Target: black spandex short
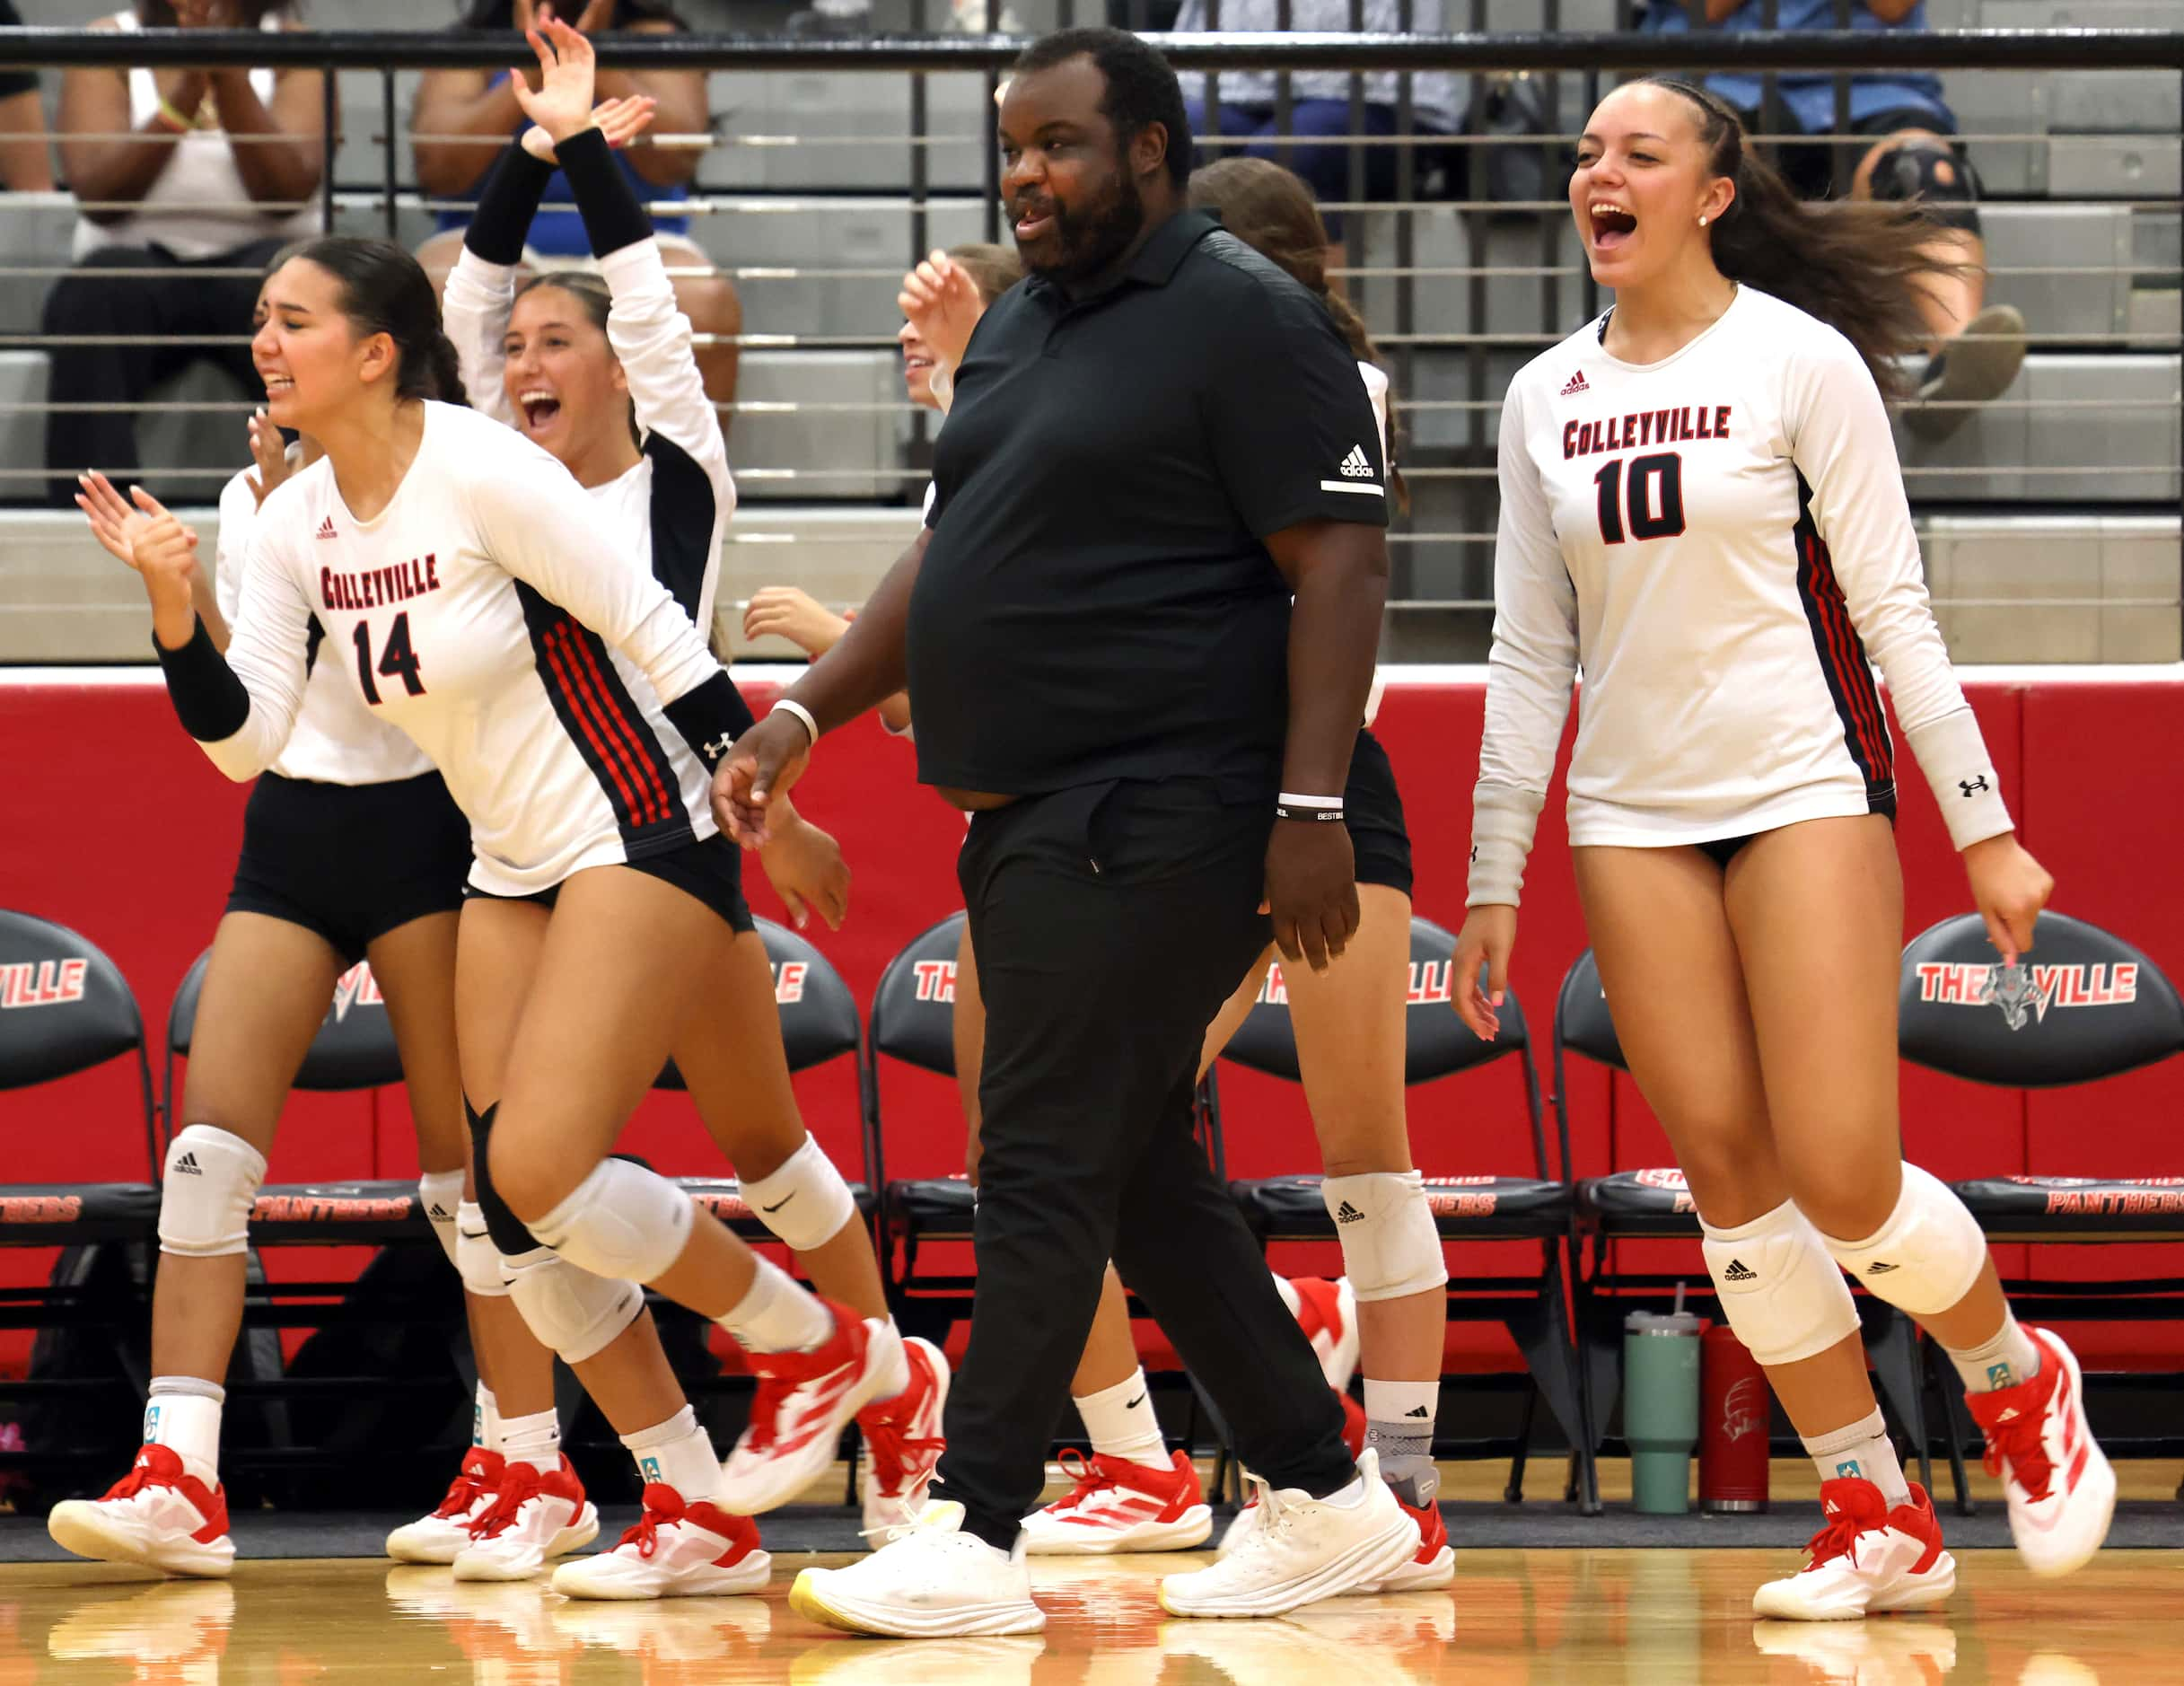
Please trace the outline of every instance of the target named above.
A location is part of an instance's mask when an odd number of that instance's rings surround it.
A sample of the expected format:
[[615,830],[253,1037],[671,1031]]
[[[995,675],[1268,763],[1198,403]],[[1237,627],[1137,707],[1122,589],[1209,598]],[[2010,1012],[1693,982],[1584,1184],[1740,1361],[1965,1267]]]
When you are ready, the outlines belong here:
[[1390,887],[1409,896],[1413,887],[1413,863],[1401,799],[1387,753],[1369,729],[1359,730],[1344,795],[1346,822],[1354,850],[1355,880],[1358,883]]
[[[685,892],[718,915],[738,934],[754,930],[753,918],[741,891],[741,851],[727,836],[717,833],[711,838],[685,844],[665,852],[623,863],[632,870],[649,874]],[[466,884],[463,897],[528,900],[551,909],[557,900],[560,884],[525,896],[505,897]]]
[[259,775],[246,807],[243,843],[226,909],[281,918],[320,934],[352,965],[375,939],[415,918],[458,909],[471,856],[469,826],[436,771],[404,780],[354,786],[292,779],[269,772]]

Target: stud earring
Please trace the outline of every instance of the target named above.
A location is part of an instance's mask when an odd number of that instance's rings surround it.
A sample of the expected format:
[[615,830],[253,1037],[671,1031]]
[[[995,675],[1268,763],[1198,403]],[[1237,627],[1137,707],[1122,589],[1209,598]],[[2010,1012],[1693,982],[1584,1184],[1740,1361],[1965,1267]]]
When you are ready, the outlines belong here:
[[1702,215],[1697,218],[1698,225],[1702,228],[1706,226],[1709,219],[1706,215]]

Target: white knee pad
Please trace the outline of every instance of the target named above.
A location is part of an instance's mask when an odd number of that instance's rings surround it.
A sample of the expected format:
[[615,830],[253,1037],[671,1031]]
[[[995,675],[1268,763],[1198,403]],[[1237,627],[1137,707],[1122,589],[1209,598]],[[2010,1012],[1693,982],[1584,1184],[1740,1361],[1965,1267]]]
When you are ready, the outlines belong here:
[[504,1260],[509,1281],[508,1292],[533,1336],[572,1366],[593,1357],[624,1331],[644,1309],[643,1292],[634,1282],[601,1278],[580,1269],[542,1247],[531,1252]]
[[648,1169],[620,1158],[602,1160],[565,1200],[529,1227],[533,1237],[573,1265],[597,1277],[648,1283],[664,1273],[682,1253],[695,1220],[695,1207],[687,1193]]
[[857,1215],[849,1186],[815,1140],[808,1136],[803,1145],[768,1177],[741,1183],[742,1199],[768,1230],[794,1251],[810,1251],[829,1242]]
[[511,1290],[502,1257],[490,1236],[482,1209],[477,1202],[464,1201],[458,1205],[456,1264],[467,1292],[486,1298],[507,1297]]
[[1793,1202],[1785,1203],[1735,1229],[1719,1229],[1702,1221],[1704,1257],[1731,1328],[1762,1365],[1783,1365],[1814,1357],[1858,1330],[1860,1324],[1848,1288],[1829,1255],[1826,1241]]
[[1838,1264],[1876,1296],[1916,1317],[1939,1313],[1959,1304],[1978,1280],[1988,1256],[1986,1239],[1977,1221],[1950,1188],[1922,1169],[1907,1163],[1901,1166],[1901,1190],[1893,1211],[1879,1231],[1863,1241],[1846,1242],[1828,1238],[1825,1243]]
[[189,1257],[213,1257],[243,1253],[247,1250],[249,1219],[268,1168],[264,1156],[236,1135],[211,1125],[191,1124],[174,1136],[166,1156],[158,1231],[162,1251]]
[[449,1260],[460,1272],[459,1246],[459,1217],[464,1173],[460,1168],[452,1171],[424,1173],[419,1180],[418,1189],[421,1209]]
[[1322,1179],[1322,1197],[1327,1209],[1337,1225],[1346,1274],[1358,1302],[1396,1299],[1443,1286],[1449,1278],[1442,1243],[1424,1190],[1422,1172],[1415,1169],[1403,1173],[1374,1172]]

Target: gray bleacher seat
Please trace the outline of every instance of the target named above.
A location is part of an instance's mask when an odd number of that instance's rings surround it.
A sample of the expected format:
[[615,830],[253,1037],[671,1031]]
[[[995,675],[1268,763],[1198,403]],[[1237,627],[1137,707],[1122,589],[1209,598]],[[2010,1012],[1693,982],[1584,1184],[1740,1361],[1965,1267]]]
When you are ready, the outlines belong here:
[[[34,468],[44,461],[44,419],[42,411],[18,407],[43,404],[48,399],[49,364],[44,353],[23,350],[0,351],[0,466],[12,470]],[[40,498],[42,493],[35,483],[12,479],[0,480],[0,502],[24,502]]]
[[[890,350],[747,350],[741,361],[737,392],[739,410],[732,426],[729,449],[741,502],[899,499],[915,482],[894,474],[901,461],[899,409],[906,401],[898,356]],[[766,412],[743,407],[785,402],[875,407],[872,409],[825,410],[803,413]],[[826,473],[822,479],[774,480],[766,477],[785,470]]]
[[1977,410],[1952,436],[1938,443],[1921,441],[1899,426],[1899,445],[1911,496],[1921,504],[2041,500],[2096,505],[2178,497],[2179,423],[2178,355],[2101,352],[2066,355],[2035,352],[1999,401]]
[[[2012,304],[2023,313],[2030,337],[2120,333],[2131,327],[2132,211],[2120,204],[1990,203],[1980,207],[1987,265],[1993,275],[1987,293],[1994,301]],[[2009,273],[2013,270],[2076,268],[2087,273],[2062,274]]]
[[[61,192],[48,193],[0,193],[0,261],[9,268],[63,269],[71,264],[71,246],[77,216],[73,195]],[[48,276],[0,276],[0,334],[34,334],[39,330],[43,302],[54,277]]]
[[729,528],[717,593],[716,625],[727,631],[732,654],[801,660],[801,653],[785,640],[769,637],[752,644],[741,636],[741,605],[766,584],[794,584],[822,603],[837,608],[862,604],[917,535],[923,520],[918,507],[819,507],[769,505],[741,507]]
[[[907,190],[909,182],[911,75],[865,71],[716,72],[710,83],[709,101],[720,133],[729,136],[803,136],[830,143],[846,139],[857,144],[715,147],[699,173],[707,186],[731,189]],[[980,187],[994,119],[982,75],[943,72],[927,76],[926,133],[937,139],[927,146],[928,185],[940,190],[973,191]]]
[[[2174,663],[2180,655],[2177,572],[2179,526],[2176,515],[2022,514],[1934,514],[1925,522],[1925,558],[1936,617],[1953,659],[1960,663]],[[2071,607],[2054,607],[2053,599],[2085,600]],[[1983,599],[1983,606],[1960,606],[1951,600]]]

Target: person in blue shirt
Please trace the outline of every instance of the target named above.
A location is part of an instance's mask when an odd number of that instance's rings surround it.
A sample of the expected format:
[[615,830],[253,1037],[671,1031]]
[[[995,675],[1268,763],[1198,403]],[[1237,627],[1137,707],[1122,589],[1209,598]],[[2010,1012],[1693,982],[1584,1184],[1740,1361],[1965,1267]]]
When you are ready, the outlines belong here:
[[[2016,377],[2025,350],[2025,322],[2015,307],[1986,303],[1985,250],[1978,222],[1978,178],[1954,136],[1958,128],[1937,75],[1890,69],[1848,77],[1847,128],[1838,131],[1835,76],[1823,74],[1783,74],[1773,78],[1780,106],[1780,129],[1812,140],[1784,146],[1780,162],[1785,175],[1808,198],[1845,192],[1854,198],[1920,199],[1948,232],[1936,239],[1961,272],[1926,283],[1925,309],[1934,342],[1905,420],[1914,433],[1931,441],[1955,432],[1977,405],[1999,396]],[[1709,28],[1747,31],[1922,31],[1927,27],[1923,0],[1852,0],[1839,12],[1838,0],[1641,0],[1645,32],[1669,36]],[[1703,85],[1737,110],[1750,131],[1767,132],[1763,77],[1740,71],[1706,75]]]
[[[424,73],[411,112],[410,129],[418,189],[430,198],[473,203],[504,146],[527,125],[504,72],[444,68]],[[513,31],[519,35],[557,13],[589,38],[606,33],[655,34],[687,32],[688,24],[661,0],[469,0],[455,30],[469,33]],[[655,210],[653,220],[673,280],[678,303],[696,333],[731,339],[741,332],[741,306],[734,286],[689,234],[689,219]],[[601,101],[642,94],[655,100],[654,135],[699,134],[711,128],[704,72],[663,70],[599,71],[596,89]],[[558,171],[549,181],[526,248],[526,265],[532,270],[585,268],[592,259],[572,190]],[[684,201],[703,154],[699,149],[641,146],[616,155],[642,202]],[[468,208],[438,212],[439,233],[419,246],[417,255],[438,288],[456,259],[470,215]],[[708,395],[717,405],[733,402],[739,350],[730,343],[698,347],[696,354]]]

